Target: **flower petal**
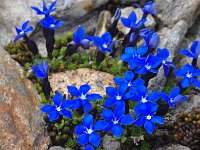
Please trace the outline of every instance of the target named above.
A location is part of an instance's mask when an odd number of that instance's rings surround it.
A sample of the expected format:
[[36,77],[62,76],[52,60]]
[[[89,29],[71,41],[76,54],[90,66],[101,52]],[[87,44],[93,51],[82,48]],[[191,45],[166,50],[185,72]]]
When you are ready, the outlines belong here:
[[93,116],[89,114],[87,114],[83,119],[82,121],[85,127],[90,128],[91,124],[92,126],[93,120]]
[[124,116],[119,120],[120,124],[124,125],[128,125],[134,122],[135,119],[132,117],[134,116],[132,116],[129,114]]
[[158,116],[153,116],[151,120],[153,123],[164,124],[164,121],[162,117]]
[[80,93],[82,94],[83,92],[84,96],[91,88],[88,84],[83,84],[85,85],[81,85],[80,88]]
[[186,77],[187,78],[183,78],[180,82],[181,82],[181,86],[184,88],[191,86],[190,85],[190,79]]
[[97,134],[93,132],[89,137],[89,141],[93,146],[98,147],[100,143],[101,139],[101,137]]
[[72,119],[72,113],[70,111],[63,109],[59,112],[64,116],[64,117]]
[[95,150],[93,146],[89,144],[83,149],[86,150]]
[[87,100],[83,100],[82,102],[84,113],[88,113],[91,109],[92,111],[92,106],[90,102]]
[[134,73],[131,71],[129,71],[125,73],[125,80],[129,82],[133,80],[134,76]]
[[109,43],[112,39],[111,34],[108,32],[104,33],[101,37],[104,41],[105,43]]
[[154,132],[155,127],[154,123],[150,122],[152,121],[146,120],[145,124],[144,125],[145,130],[150,134],[152,134],[153,130]]
[[134,123],[136,126],[141,126],[145,123],[146,119],[144,116],[139,116],[141,117],[138,117]]
[[117,77],[118,78],[113,78],[113,79],[115,83],[120,85],[125,82],[123,78]]
[[179,95],[180,91],[180,88],[178,86],[176,87],[172,89],[171,88],[170,95],[169,93],[170,98],[174,98]]
[[155,102],[156,101],[160,98],[160,96],[158,92],[151,92],[149,96],[148,95],[147,99]]
[[85,96],[87,97],[86,98],[90,100],[99,100],[104,98],[100,95],[98,94],[89,94]]
[[137,51],[137,54],[140,55],[144,55],[148,50],[148,46],[140,46]]
[[112,97],[115,96],[116,96],[116,89],[113,87],[106,87],[106,93],[107,95]]
[[58,119],[59,118],[59,114],[58,111],[53,111],[48,114],[49,116],[49,121],[54,121]]
[[54,95],[53,100],[54,104],[59,107],[60,106],[63,99],[63,98],[62,94],[58,93]]
[[94,130],[101,130],[105,129],[108,125],[108,123],[102,120],[100,120],[96,122],[93,127]]
[[117,137],[118,138],[122,135],[123,131],[123,128],[119,125],[117,124],[112,127],[112,131],[113,135]]
[[200,88],[200,81],[196,80],[198,79],[192,78],[192,82],[195,87]]
[[68,92],[73,95],[76,96],[81,96],[81,94],[78,89],[74,86],[67,86]]
[[130,20],[126,18],[122,17],[121,16],[121,21],[124,26],[130,28],[131,24]]
[[115,118],[116,116],[118,120],[119,119],[124,115],[125,111],[125,103],[123,101],[119,101],[116,103],[118,103],[115,108],[114,111]]
[[77,134],[81,134],[85,133],[86,129],[83,125],[80,124],[76,126],[74,130],[74,133]]
[[101,114],[103,118],[104,119],[108,121],[111,121],[114,117],[113,112],[109,109],[104,109],[103,111],[102,109],[102,114]]
[[193,55],[187,50],[179,50],[178,52],[188,57],[194,58],[193,57]]
[[43,113],[48,113],[55,110],[55,107],[50,104],[48,104],[44,105],[41,109],[41,111],[45,112]]
[[131,22],[135,23],[137,19],[136,13],[133,11],[132,11],[128,18]]
[[88,134],[80,134],[82,135],[78,136],[77,140],[78,142],[81,146],[86,146],[84,145],[88,144],[89,138]]
[[110,98],[106,98],[104,104],[103,105],[107,107],[113,107],[111,106],[115,105],[116,101],[117,101],[116,98],[112,97],[108,97]]

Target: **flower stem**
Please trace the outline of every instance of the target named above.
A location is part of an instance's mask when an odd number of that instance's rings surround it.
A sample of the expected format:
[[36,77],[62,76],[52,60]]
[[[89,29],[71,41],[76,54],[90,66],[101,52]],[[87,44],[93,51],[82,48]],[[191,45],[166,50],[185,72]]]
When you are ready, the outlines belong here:
[[39,53],[39,51],[37,45],[34,41],[30,40],[30,39],[27,35],[23,35],[25,36],[23,37],[25,41],[26,45],[27,43],[28,48],[31,52],[33,55],[38,55]]

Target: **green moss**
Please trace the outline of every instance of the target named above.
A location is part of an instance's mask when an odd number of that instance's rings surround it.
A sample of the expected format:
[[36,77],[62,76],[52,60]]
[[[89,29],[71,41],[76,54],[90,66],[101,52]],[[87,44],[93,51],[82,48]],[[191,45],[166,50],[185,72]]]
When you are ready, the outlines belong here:
[[68,48],[64,46],[64,47],[61,48],[59,54],[60,56],[64,56],[65,52],[66,54],[67,49]]
[[167,79],[163,90],[164,92],[169,93],[171,89],[175,87],[176,85],[174,80],[168,79]]
[[63,36],[55,37],[55,42],[56,48],[60,48],[67,45],[71,40],[72,42],[72,37],[73,33],[71,32],[66,32]]
[[59,50],[54,50],[53,49],[52,56],[56,58],[59,57]]

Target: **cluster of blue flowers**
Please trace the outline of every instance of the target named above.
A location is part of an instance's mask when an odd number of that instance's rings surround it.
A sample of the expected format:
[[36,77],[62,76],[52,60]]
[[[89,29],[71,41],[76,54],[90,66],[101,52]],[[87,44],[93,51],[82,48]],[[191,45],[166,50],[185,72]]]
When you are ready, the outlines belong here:
[[[157,52],[154,56],[151,50],[155,50],[159,43],[159,37],[157,33],[144,27],[147,15],[157,13],[155,3],[149,2],[142,8],[144,14],[140,21],[136,22],[137,18],[135,11],[131,13],[128,18],[121,17],[121,20],[124,26],[131,29],[129,35],[131,44],[127,43],[124,52],[119,59],[125,62],[129,65],[129,70],[125,73],[124,77],[117,77],[113,79],[117,86],[118,87],[107,87],[106,92],[107,96],[104,101],[100,120],[93,123],[95,119],[90,113],[92,109],[92,102],[103,99],[101,95],[94,93],[89,93],[91,87],[87,84],[82,85],[78,88],[74,86],[67,86],[68,92],[75,98],[72,100],[64,100],[63,96],[58,92],[53,98],[53,104],[44,105],[41,110],[49,116],[49,121],[56,121],[59,117],[61,115],[67,118],[73,119],[72,111],[83,108],[84,116],[81,123],[75,127],[74,132],[77,136],[78,143],[86,150],[92,150],[100,145],[101,138],[98,131],[111,132],[115,137],[119,138],[123,133],[123,127],[127,125],[136,126],[144,126],[144,128],[149,134],[153,133],[156,124],[164,124],[164,119],[156,113],[159,108],[157,101],[161,99],[173,109],[177,103],[186,100],[186,96],[181,96],[181,89],[188,87],[192,84],[197,88],[200,88],[200,81],[196,78],[200,76],[200,70],[196,68],[196,64],[191,65],[189,64],[184,65],[182,69],[179,69],[173,72],[178,77],[182,77],[180,84],[171,89],[170,93],[152,91],[150,94],[147,89],[148,81],[147,79],[151,74],[156,75],[160,67],[163,67],[164,73],[166,77],[171,69],[175,69],[175,65],[170,61],[168,59],[170,55],[168,49],[164,48],[158,48]],[[88,36],[82,26],[79,26],[73,36],[75,44],[85,47],[90,47],[92,42],[102,53],[107,52],[111,53],[112,51],[111,47],[114,43],[112,40],[112,35],[108,32],[104,33],[101,37],[95,36]],[[57,9],[55,7],[56,1],[51,4],[49,9],[47,8],[45,3],[43,3],[43,11],[35,7],[31,7],[40,15],[45,15],[45,18],[39,23],[48,28],[54,29],[57,27],[62,25],[62,21],[55,21],[49,14]],[[191,51],[185,50],[179,50],[180,53],[197,60],[200,53],[200,41],[195,41],[191,47]],[[37,66],[33,66],[32,69],[38,78],[46,78],[48,71],[48,64],[40,62]],[[31,28],[27,28],[28,21],[22,26],[22,30],[17,29],[18,37],[33,29]],[[146,44],[136,48],[135,42],[139,38],[143,38]],[[129,114],[129,102],[132,101],[136,103],[135,107],[133,109],[135,114]],[[117,9],[117,19],[121,14],[119,9]]]

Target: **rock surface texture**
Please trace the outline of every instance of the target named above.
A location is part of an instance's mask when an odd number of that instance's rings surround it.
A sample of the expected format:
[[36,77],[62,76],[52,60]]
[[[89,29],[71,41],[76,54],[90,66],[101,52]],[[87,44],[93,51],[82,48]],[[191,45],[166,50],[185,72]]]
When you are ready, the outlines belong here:
[[183,20],[190,26],[193,24],[200,12],[200,0],[155,0],[158,10],[158,16],[161,20],[164,25],[167,26],[172,26],[181,20]]
[[108,73],[96,71],[91,69],[85,68],[81,68],[83,69],[80,69],[68,71],[53,74],[50,78],[50,81],[53,91],[57,91],[56,90],[63,93],[67,95],[68,93],[67,88],[65,87],[72,85],[79,87],[80,85],[88,83],[91,87],[90,93],[91,92],[97,93],[101,95],[103,95],[102,96],[106,94],[105,92],[105,88],[110,85],[112,86],[116,86],[115,85],[113,81],[113,75],[108,74]]
[[115,140],[112,136],[108,135],[105,135],[102,140],[103,149],[106,150],[121,150],[121,146],[119,141]]
[[0,50],[0,108],[0,150],[31,150],[35,149],[39,150],[43,150],[47,149],[47,146],[49,141],[48,136],[44,131],[44,127],[45,123],[43,121],[42,115],[40,109],[39,98],[30,81],[29,81],[22,75],[22,71],[20,67],[16,63],[1,47]]
[[179,144],[171,144],[167,145],[157,149],[155,150],[191,150],[189,147],[183,146]]

